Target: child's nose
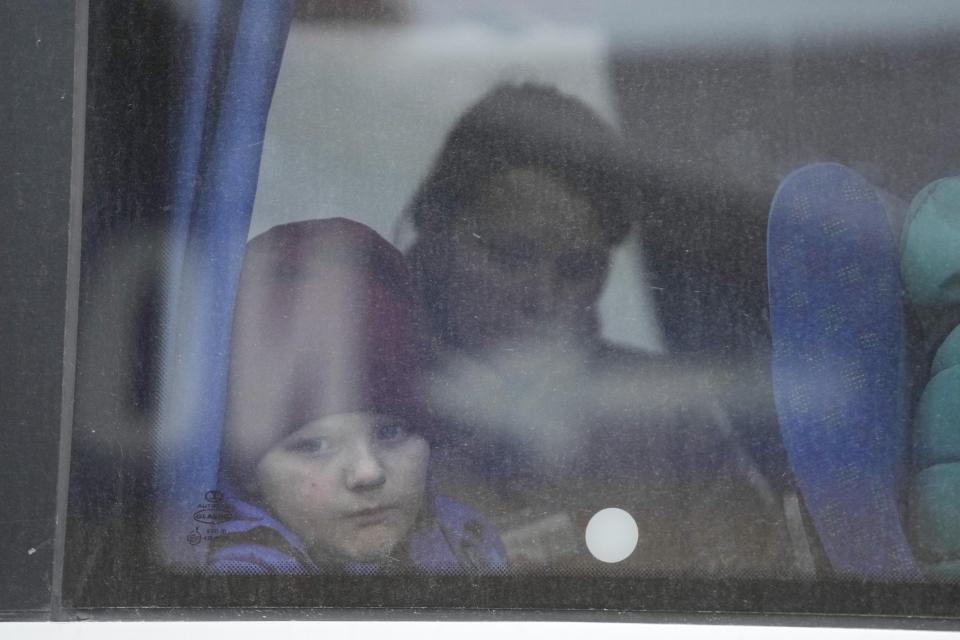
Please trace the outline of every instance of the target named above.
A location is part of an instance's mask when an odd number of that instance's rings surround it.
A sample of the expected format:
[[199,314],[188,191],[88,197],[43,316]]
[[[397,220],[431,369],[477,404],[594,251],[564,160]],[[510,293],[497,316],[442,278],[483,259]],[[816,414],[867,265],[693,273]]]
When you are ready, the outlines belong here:
[[346,483],[348,488],[352,490],[360,490],[376,488],[384,484],[386,480],[386,475],[382,464],[373,451],[368,447],[361,447],[355,453],[346,470]]

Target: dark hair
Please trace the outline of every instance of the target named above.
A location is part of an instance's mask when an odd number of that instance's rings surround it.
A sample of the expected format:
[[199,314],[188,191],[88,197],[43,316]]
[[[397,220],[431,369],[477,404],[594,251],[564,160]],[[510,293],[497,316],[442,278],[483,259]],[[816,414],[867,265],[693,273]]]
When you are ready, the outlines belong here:
[[493,177],[514,168],[543,169],[576,191],[585,195],[601,218],[609,242],[616,245],[627,235],[631,220],[628,207],[633,200],[626,149],[615,131],[582,102],[551,87],[527,83],[520,85],[501,85],[491,91],[462,115],[449,133],[430,173],[405,211],[419,232],[439,232],[448,227],[452,217],[474,201]]

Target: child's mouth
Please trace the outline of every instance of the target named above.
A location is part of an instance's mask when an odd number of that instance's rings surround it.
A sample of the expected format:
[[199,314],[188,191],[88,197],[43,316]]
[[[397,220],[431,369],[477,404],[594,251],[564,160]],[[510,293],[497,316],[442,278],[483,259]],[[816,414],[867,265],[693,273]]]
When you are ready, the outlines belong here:
[[348,518],[359,526],[370,526],[378,524],[388,519],[396,509],[396,506],[387,505],[364,509],[349,513]]

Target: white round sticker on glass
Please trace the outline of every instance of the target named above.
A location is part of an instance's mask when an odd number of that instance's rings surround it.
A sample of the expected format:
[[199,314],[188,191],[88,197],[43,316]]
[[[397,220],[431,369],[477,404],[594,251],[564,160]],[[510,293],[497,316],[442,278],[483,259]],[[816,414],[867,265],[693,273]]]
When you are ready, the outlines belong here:
[[631,555],[637,546],[639,535],[637,523],[629,513],[620,508],[606,508],[594,514],[588,523],[585,532],[585,539],[588,550],[598,560],[608,563],[618,563]]

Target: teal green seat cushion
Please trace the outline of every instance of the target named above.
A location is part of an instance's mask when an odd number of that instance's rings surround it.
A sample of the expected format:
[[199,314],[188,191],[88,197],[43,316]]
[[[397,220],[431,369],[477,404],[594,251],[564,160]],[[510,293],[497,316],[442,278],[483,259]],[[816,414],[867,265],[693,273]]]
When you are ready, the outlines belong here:
[[942,371],[949,368],[960,364],[960,326],[957,326],[947,337],[941,345],[934,358],[931,368],[931,376],[935,376]]
[[911,511],[911,522],[915,543],[923,556],[932,561],[947,559],[955,559],[960,557],[960,489],[960,461],[932,466],[922,470],[915,477],[910,503]]
[[[914,424],[914,460],[917,467],[921,469],[938,464],[960,462],[960,366],[954,366],[940,372],[932,378],[925,388],[916,409]],[[960,493],[957,501],[960,503]]]
[[948,560],[937,563],[927,566],[927,571],[929,576],[942,581],[955,583],[960,582],[960,561],[956,560]]
[[952,177],[938,180],[928,185],[918,193],[911,203],[901,241],[901,273],[905,289],[912,303],[926,305],[955,304],[960,302],[960,178]]

